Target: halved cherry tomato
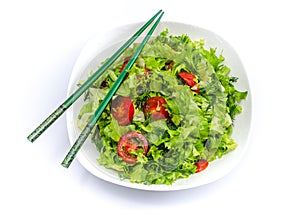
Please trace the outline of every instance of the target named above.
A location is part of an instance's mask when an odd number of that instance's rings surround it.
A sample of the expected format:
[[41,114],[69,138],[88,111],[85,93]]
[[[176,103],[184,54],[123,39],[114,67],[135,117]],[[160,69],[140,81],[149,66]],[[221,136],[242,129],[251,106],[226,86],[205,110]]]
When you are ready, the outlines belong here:
[[127,57],[125,58],[122,66],[120,70],[120,72],[122,72],[129,61],[131,57],[130,55],[129,57]]
[[[186,72],[179,72],[178,74],[184,81],[188,86],[193,87],[198,83],[195,82],[196,76],[190,73]],[[199,89],[194,90],[198,93],[200,92]]]
[[204,170],[208,167],[208,163],[209,164],[207,160],[203,159],[200,159],[199,161],[195,163],[196,169],[196,173],[200,172]]
[[[130,55],[129,57],[127,57],[125,58],[122,66],[120,70],[120,74],[124,69],[125,67],[128,63],[131,57]],[[145,75],[148,75],[150,71],[151,70],[147,68],[145,64],[144,69]],[[129,74],[128,73],[125,77],[126,80],[127,78]]]
[[148,75],[150,71],[151,70],[147,68],[145,64],[144,69],[145,75]]
[[149,148],[148,142],[144,135],[140,133],[136,132],[130,132],[121,137],[118,143],[117,150],[118,150],[118,154],[125,162],[130,163],[135,163],[137,159],[136,155],[134,155],[130,152],[135,151],[141,149],[143,150],[143,154],[146,155],[148,151],[148,146]]
[[167,104],[166,100],[163,98],[159,96],[148,98],[144,105],[143,110],[143,111],[145,115],[149,114],[154,120],[158,120],[168,118],[169,116],[168,112],[167,112],[165,107],[163,105]]
[[[127,57],[125,58],[122,66],[120,70],[120,73],[122,73],[122,71],[123,71],[125,67],[128,63],[131,57],[130,55],[129,57]],[[129,74],[127,73],[124,79],[126,80],[128,78]]]
[[112,102],[111,109],[111,113],[113,117],[117,120],[119,125],[122,126],[129,124],[133,118],[134,114],[134,106],[130,98],[121,96],[117,96]]
[[178,74],[185,82],[188,86],[192,87],[197,84],[194,80],[195,78],[196,80],[196,76],[190,73],[186,72],[179,72]]

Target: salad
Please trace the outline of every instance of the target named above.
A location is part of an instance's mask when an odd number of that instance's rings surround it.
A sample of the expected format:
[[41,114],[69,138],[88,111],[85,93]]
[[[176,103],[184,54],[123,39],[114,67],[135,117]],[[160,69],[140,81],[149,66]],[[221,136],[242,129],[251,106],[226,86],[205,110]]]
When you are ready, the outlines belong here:
[[[147,43],[139,57],[129,71],[127,76],[110,103],[102,114],[92,133],[92,140],[99,151],[98,163],[106,168],[115,170],[121,179],[127,179],[134,183],[153,184],[165,184],[170,185],[180,178],[186,178],[193,174],[204,174],[210,162],[220,158],[236,148],[237,144],[231,137],[235,116],[243,111],[240,102],[247,98],[247,91],[241,92],[235,88],[234,83],[238,81],[237,77],[230,76],[230,69],[224,63],[225,58],[217,53],[215,48],[205,48],[205,40],[193,41],[186,35],[176,36],[170,35],[167,28]],[[82,130],[108,92],[114,82],[120,74],[139,44],[135,43],[132,47],[128,48],[123,54],[89,89],[85,95],[85,103],[79,112],[77,124]]]

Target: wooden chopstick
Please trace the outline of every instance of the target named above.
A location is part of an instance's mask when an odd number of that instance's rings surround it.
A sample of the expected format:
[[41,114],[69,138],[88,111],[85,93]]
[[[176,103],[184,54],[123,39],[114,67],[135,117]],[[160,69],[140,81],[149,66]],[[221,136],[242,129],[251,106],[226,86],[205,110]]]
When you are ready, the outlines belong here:
[[70,96],[51,114],[26,138],[31,142],[33,142],[49,127],[79,98],[108,68],[141,34],[155,19],[158,15],[162,13],[162,10],[160,10],[147,22],[121,47],[117,50],[117,52],[112,55],[107,62],[106,62],[79,88]]
[[125,67],[116,81],[113,85],[108,93],[95,112],[93,116],[89,121],[81,133],[78,138],[69,151],[65,158],[61,164],[63,166],[67,168],[68,168],[74,159],[76,155],[85,141],[100,117],[102,113],[113,96],[117,90],[128,73],[127,70],[129,70],[132,66],[145,45],[148,41],[153,33],[153,32],[157,26],[164,12],[162,12],[155,23],[153,25],[144,39],[137,49],[135,53],[134,53]]

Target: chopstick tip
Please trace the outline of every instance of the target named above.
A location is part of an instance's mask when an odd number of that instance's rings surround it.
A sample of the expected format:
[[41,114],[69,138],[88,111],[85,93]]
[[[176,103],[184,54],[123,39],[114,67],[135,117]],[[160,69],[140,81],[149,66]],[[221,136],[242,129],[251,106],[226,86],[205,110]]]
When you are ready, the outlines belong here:
[[70,165],[70,163],[67,163],[63,161],[61,164],[64,168],[68,169],[68,168]]

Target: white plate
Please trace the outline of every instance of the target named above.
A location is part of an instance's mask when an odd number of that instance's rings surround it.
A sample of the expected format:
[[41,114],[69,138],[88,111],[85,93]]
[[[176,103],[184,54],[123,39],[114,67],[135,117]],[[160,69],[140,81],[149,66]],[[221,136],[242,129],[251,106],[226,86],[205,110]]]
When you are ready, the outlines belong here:
[[[243,91],[247,90],[249,93],[247,99],[242,102],[243,113],[237,116],[235,121],[234,130],[232,136],[239,146],[233,151],[219,159],[211,162],[209,167],[201,174],[195,174],[186,179],[180,179],[171,185],[147,185],[132,183],[126,180],[120,180],[117,174],[112,170],[107,169],[102,166],[99,166],[96,159],[99,157],[99,152],[89,138],[79,152],[76,157],[83,166],[83,167],[96,176],[104,180],[120,185],[133,188],[146,190],[165,191],[186,189],[195,187],[210,183],[219,179],[229,173],[242,157],[247,145],[247,141],[251,125],[251,97],[250,88],[246,73],[241,61],[232,47],[223,39],[214,33],[196,26],[174,22],[161,22],[154,33],[154,37],[167,27],[170,34],[177,35],[186,34],[194,40],[204,39],[207,47],[217,48],[217,51],[221,52],[225,58],[225,62],[231,69],[231,75],[239,77],[238,83],[235,85],[239,90]],[[128,25],[119,27],[97,36],[87,42],[75,64],[73,69],[68,88],[68,96],[77,88],[78,81],[85,79],[91,71],[95,71],[102,61],[113,54],[121,45],[143,25],[143,23],[135,23]],[[73,104],[67,112],[67,124],[70,143],[73,144],[81,132],[76,125],[77,118],[79,111],[83,104],[83,99],[81,98]]]

